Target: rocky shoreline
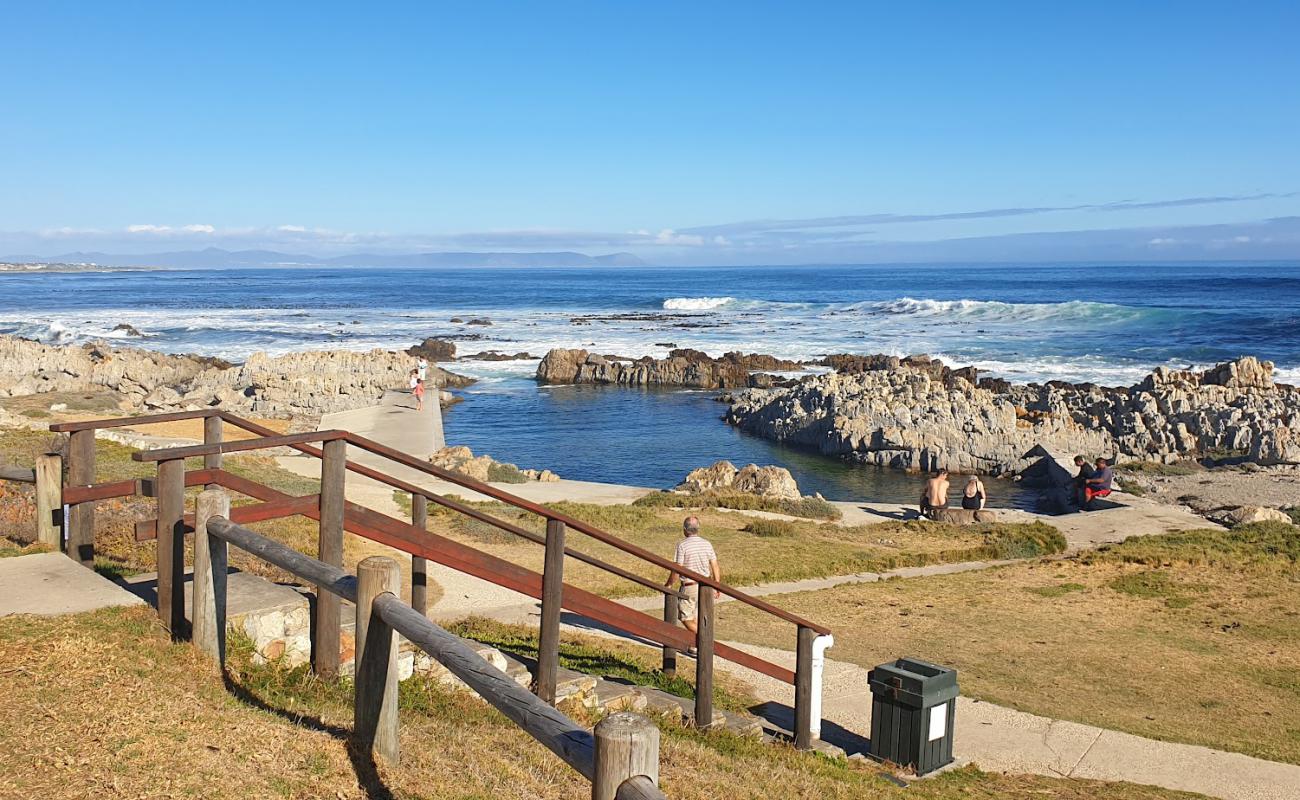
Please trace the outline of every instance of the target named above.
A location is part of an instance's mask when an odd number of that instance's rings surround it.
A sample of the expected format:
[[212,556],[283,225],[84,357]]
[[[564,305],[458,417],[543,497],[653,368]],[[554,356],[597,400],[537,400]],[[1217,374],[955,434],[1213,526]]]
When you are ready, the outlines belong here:
[[[169,354],[96,342],[80,345],[49,345],[13,336],[0,336],[0,397],[83,391],[109,391],[117,393],[122,411],[153,412],[192,410],[216,406],[269,418],[311,417],[373,405],[387,389],[404,387],[414,363],[410,355],[377,349],[366,352],[342,351],[304,351],[272,357],[258,352],[237,366],[209,357]],[[438,388],[467,386],[473,380],[433,366],[430,373]]]
[[592,353],[584,349],[553,349],[547,353],[538,366],[536,374],[538,382],[546,384],[567,384],[584,383],[632,386],[674,386],[707,389],[725,389],[747,387],[768,387],[778,385],[780,379],[768,373],[775,371],[803,371],[806,365],[768,355],[730,352],[717,359],[697,350],[673,349],[666,358],[658,359],[648,356],[635,359]]
[[956,471],[997,475],[1017,472],[1030,462],[1024,455],[1037,445],[1057,455],[1080,453],[1136,461],[1164,463],[1216,455],[1236,455],[1260,464],[1300,463],[1300,390],[1272,381],[1272,364],[1248,356],[1199,372],[1159,368],[1135,386],[1115,388],[1060,382],[1020,385],[979,377],[973,368],[952,369],[925,357],[865,356],[842,361],[837,372],[804,378],[790,387],[743,390],[724,397],[730,404],[725,421],[750,433],[871,464],[914,471],[943,467]]

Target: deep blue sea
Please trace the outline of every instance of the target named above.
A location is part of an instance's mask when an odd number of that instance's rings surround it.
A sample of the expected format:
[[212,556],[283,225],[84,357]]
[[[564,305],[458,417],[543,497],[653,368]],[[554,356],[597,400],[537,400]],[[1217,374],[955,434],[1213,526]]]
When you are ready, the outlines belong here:
[[[1249,353],[1276,362],[1280,380],[1300,383],[1300,264],[1228,264],[1093,266],[1047,264],[716,268],[442,269],[307,268],[54,273],[0,273],[0,332],[65,343],[102,337],[168,351],[205,353],[237,360],[259,350],[404,348],[428,336],[454,338],[462,355],[494,350],[542,355],[551,347],[581,347],[624,356],[663,355],[675,345],[715,354],[737,349],[803,359],[834,352],[926,353],[1017,381],[1060,379],[1130,385],[1156,365],[1203,365]],[[719,458],[791,467],[803,488],[835,498],[915,499],[911,480],[783,448],[735,432],[718,420],[723,409],[708,392],[535,386],[532,361],[464,361],[453,368],[481,379],[446,416],[448,439],[526,467],[550,467],[565,477],[657,486],[673,485],[690,469]],[[112,328],[126,322],[146,335],[131,341]],[[490,327],[451,323],[451,318],[492,320]]]

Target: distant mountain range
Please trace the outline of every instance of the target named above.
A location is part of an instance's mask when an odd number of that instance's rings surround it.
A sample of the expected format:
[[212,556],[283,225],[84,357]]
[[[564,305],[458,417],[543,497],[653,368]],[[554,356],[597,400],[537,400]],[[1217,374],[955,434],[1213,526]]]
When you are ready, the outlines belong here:
[[594,256],[573,252],[436,252],[401,254],[355,254],[328,258],[263,250],[230,251],[212,247],[201,250],[128,255],[93,252],[76,252],[47,257],[28,255],[5,256],[0,261],[14,263],[31,263],[94,264],[113,267],[234,268],[304,266],[419,267],[640,266],[645,262],[629,252]]

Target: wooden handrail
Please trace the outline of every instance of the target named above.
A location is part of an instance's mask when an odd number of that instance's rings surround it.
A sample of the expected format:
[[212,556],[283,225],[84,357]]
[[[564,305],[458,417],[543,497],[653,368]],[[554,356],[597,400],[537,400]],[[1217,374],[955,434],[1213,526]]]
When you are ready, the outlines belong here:
[[16,467],[10,466],[0,466],[0,480],[28,483],[36,483],[35,469],[30,468]]
[[54,432],[72,432],[88,430],[95,430],[184,420],[220,416],[224,413],[217,407],[193,411],[173,412],[139,416],[57,423],[51,424],[48,429]]
[[[463,641],[434,623],[390,592],[384,592],[370,600],[373,613],[445,667],[491,705],[589,781],[595,782],[598,776],[593,735],[564,714],[526,690],[501,670],[490,664]],[[324,563],[218,516],[207,519],[206,532],[306,581],[320,585],[328,591],[354,603],[358,601],[358,579],[340,568]],[[628,792],[619,791],[618,797],[666,800],[666,796],[648,779],[633,778],[624,782]]]
[[709,586],[739,601],[801,627],[806,627],[820,634],[830,633],[829,629],[760,600],[708,576],[688,570],[667,559],[610,534],[583,521],[489,485],[438,467],[364,437],[348,432],[344,437],[347,442],[367,451],[516,507],[549,519],[563,522],[566,526],[639,558],[663,569],[688,576],[701,584]]
[[309,442],[326,442],[346,438],[346,432],[337,430],[328,430],[284,435],[276,435],[206,444],[165,448],[159,448],[134,452],[131,459],[141,462],[149,462],[169,460],[287,446]]

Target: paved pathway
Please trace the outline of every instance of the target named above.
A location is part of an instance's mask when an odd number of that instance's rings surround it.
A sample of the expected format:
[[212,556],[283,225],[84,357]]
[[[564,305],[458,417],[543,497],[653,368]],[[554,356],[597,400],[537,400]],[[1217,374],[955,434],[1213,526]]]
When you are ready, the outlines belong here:
[[53,615],[91,611],[107,607],[143,604],[142,600],[95,572],[82,566],[61,553],[39,553],[0,559],[0,616],[15,614]]

